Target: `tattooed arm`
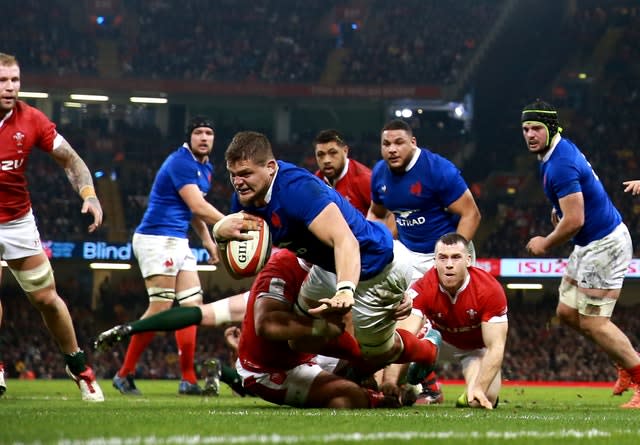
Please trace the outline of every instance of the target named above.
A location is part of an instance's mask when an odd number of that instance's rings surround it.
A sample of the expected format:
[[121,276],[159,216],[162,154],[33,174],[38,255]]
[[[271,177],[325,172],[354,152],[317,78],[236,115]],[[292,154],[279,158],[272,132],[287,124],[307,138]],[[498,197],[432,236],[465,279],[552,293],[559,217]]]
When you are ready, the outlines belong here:
[[96,194],[91,174],[86,164],[68,142],[63,138],[62,143],[50,153],[55,160],[64,170],[74,190],[80,195],[83,200],[82,213],[90,212],[93,216],[93,223],[89,225],[88,229],[89,233],[93,232],[102,224],[103,214],[101,206]]

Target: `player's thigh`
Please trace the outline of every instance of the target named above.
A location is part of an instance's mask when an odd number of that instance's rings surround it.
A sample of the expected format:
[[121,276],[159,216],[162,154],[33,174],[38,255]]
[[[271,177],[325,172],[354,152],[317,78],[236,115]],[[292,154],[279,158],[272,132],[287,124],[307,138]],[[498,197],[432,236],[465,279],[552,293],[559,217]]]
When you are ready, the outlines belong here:
[[[179,271],[183,269],[186,259],[193,256],[188,244],[188,240],[180,238],[135,233],[132,240],[132,247],[140,268],[142,275],[145,279],[155,276],[171,276],[176,277]],[[193,267],[195,271],[195,263]]]
[[607,295],[611,297],[617,297],[617,292],[621,288],[632,257],[633,248],[631,238],[627,228],[624,224],[620,224],[615,230],[608,235],[585,246],[576,246],[569,259],[566,275],[574,280],[579,288],[587,290],[612,290]]
[[321,374],[329,374],[314,362],[304,363],[293,368],[276,372],[253,372],[242,367],[238,360],[235,367],[243,380],[243,386],[256,395],[267,401],[280,405],[287,405],[297,407],[307,407],[309,394],[315,379]]

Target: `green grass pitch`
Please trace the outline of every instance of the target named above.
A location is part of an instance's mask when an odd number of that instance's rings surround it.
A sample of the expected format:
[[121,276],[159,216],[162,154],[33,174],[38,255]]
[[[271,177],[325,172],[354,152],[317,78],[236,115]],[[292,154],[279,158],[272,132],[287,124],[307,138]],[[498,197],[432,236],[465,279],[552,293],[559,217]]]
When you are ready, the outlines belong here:
[[630,398],[630,392],[618,398],[610,395],[610,388],[505,386],[501,395],[501,404],[496,411],[457,409],[452,405],[463,387],[450,384],[445,386],[445,404],[436,406],[416,406],[399,409],[345,411],[281,408],[254,398],[241,398],[233,395],[225,385],[220,397],[177,396],[178,381],[137,381],[144,395],[140,397],[124,397],[112,388],[109,380],[101,383],[107,401],[97,404],[82,402],[74,384],[69,380],[31,381],[8,380],[8,392],[0,400],[0,444],[41,445],[48,444],[71,445],[154,445],[177,444],[371,444],[541,444],[640,444],[640,411],[619,409],[619,405]]

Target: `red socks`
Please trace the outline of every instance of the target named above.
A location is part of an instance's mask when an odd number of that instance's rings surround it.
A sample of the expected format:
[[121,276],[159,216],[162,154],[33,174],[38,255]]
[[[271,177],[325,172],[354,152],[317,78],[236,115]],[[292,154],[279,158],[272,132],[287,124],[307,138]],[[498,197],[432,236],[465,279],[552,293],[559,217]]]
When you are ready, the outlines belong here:
[[197,326],[193,325],[179,330],[175,332],[175,336],[178,348],[182,379],[187,381],[193,384],[197,383],[197,378],[194,367],[194,361],[196,345]]
[[636,384],[640,384],[640,365],[638,365],[634,367],[626,370],[630,375],[631,377],[632,382]]
[[125,377],[130,374],[135,374],[136,365],[142,353],[153,339],[155,335],[155,332],[142,332],[132,336],[125,356],[124,362],[117,374],[120,377]]
[[402,353],[394,362],[399,363],[408,363],[412,362],[427,363],[434,363],[437,357],[437,349],[435,345],[429,341],[425,340],[420,340],[414,335],[403,329],[396,329],[396,331],[400,336],[404,345]]

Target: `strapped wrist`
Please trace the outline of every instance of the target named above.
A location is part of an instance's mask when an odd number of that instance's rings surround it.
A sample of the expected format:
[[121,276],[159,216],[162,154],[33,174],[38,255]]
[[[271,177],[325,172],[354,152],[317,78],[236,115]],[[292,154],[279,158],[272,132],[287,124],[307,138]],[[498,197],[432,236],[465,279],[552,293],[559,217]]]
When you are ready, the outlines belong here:
[[97,198],[96,192],[94,186],[90,185],[85,185],[79,189],[79,194],[83,200],[86,200],[90,198]]
[[342,291],[350,291],[353,295],[355,292],[356,286],[353,282],[349,281],[340,281],[342,282],[338,282],[336,286],[336,290],[337,292]]

